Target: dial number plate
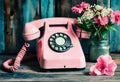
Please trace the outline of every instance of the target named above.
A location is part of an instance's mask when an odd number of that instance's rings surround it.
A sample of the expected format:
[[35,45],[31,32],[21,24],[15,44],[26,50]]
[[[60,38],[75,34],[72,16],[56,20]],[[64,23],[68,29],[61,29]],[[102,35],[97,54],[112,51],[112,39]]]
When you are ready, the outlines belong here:
[[48,43],[51,49],[57,52],[64,52],[70,49],[72,45],[70,37],[66,34],[64,33],[56,33],[52,35],[51,35],[48,41]]

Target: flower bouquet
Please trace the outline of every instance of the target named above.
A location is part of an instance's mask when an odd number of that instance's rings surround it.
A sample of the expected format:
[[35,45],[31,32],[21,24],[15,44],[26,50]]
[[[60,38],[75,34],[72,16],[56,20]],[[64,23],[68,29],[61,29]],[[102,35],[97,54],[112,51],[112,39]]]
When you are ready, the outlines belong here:
[[90,75],[110,75],[110,76],[114,75],[115,70],[117,67],[116,63],[114,62],[108,52],[109,51],[109,47],[105,41],[105,44],[103,44],[104,42],[105,39],[106,41],[106,36],[107,36],[110,30],[116,30],[113,25],[115,24],[115,23],[119,25],[120,23],[120,11],[116,10],[117,11],[113,11],[111,8],[107,8],[99,5],[90,5],[89,3],[81,2],[83,3],[79,4],[76,5],[71,8],[73,13],[78,14],[77,21],[79,22],[75,25],[78,27],[79,27],[79,28],[91,33],[90,35],[91,39],[95,40],[96,42],[100,42],[100,43],[98,46],[95,42],[93,46],[93,47],[90,52],[90,59],[91,57],[93,61],[94,60],[96,59],[97,63],[96,61],[95,65],[91,66],[89,72]]
[[78,4],[74,6],[70,9],[72,9],[72,13],[73,12],[76,14],[78,14],[77,20],[78,22],[77,26],[82,29],[86,31],[91,33],[91,38],[94,39],[98,40],[102,40],[106,39],[106,35],[108,34],[110,30],[117,30],[113,27],[114,23],[117,23],[119,26],[120,22],[120,11],[116,10],[117,11],[113,11],[111,8],[107,8],[99,5],[91,5],[88,3],[83,2],[80,4]]
[[102,55],[107,54],[109,54],[109,47],[110,49],[108,35],[111,29],[112,30],[116,31],[116,28],[113,26],[115,23],[119,25],[120,23],[120,11],[116,10],[117,11],[114,11],[110,8],[104,7],[99,5],[93,4],[95,5],[90,5],[89,3],[83,2],[81,3],[76,5],[71,8],[72,12],[75,12],[73,13],[78,14],[77,21],[79,22],[75,25],[78,27],[81,29],[82,29],[90,33],[91,45],[90,49],[90,53],[89,60],[92,61],[97,61],[97,58]]

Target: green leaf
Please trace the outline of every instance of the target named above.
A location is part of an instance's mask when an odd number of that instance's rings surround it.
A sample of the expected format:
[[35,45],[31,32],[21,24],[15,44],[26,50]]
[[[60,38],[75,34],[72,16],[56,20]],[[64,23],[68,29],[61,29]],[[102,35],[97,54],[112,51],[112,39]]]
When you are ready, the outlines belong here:
[[110,26],[109,28],[112,30],[117,31],[114,27]]

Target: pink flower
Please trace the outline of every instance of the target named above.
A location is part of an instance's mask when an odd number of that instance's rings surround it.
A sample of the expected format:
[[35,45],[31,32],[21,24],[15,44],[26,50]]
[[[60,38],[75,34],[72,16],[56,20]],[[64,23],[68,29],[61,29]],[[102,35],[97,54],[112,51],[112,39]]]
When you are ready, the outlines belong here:
[[114,23],[118,23],[116,24],[120,25],[120,11],[115,11],[111,13],[112,21]]
[[91,5],[88,3],[82,2],[80,5],[81,9],[82,7],[84,12],[87,8],[88,7]]
[[108,75],[113,76],[116,68],[117,68],[117,65],[116,64],[112,59],[110,55],[106,54],[106,55],[99,56],[98,60],[97,58],[97,63],[95,65],[91,66],[90,71],[89,69],[89,74],[92,75],[96,76],[97,75]]
[[72,11],[73,12],[77,14],[80,14],[81,12],[86,10],[86,8],[90,6],[88,3],[82,2],[82,3],[72,7],[71,9]]
[[78,8],[77,6],[73,6],[75,7],[72,7],[72,12],[77,13],[75,14],[80,14],[83,10],[83,8]]
[[108,16],[103,16],[105,17],[98,18],[98,16],[95,16],[94,19],[94,21],[100,25],[104,25],[108,24],[109,20]]

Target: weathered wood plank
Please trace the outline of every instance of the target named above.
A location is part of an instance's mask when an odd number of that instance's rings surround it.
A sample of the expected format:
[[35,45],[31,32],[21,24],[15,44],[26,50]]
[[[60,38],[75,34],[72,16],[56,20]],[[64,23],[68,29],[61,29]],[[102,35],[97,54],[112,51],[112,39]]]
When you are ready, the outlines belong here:
[[[20,69],[19,68],[16,72],[12,73],[9,73],[2,70],[0,70],[0,82],[9,81],[47,81],[45,82],[52,81],[61,81],[59,82],[63,81],[76,82],[95,82],[93,81],[98,82],[119,82],[120,80],[120,76],[119,78],[120,72],[120,64],[118,64],[118,67],[116,71],[114,76],[110,77],[112,76],[90,76],[88,73],[90,66],[91,66],[95,63],[89,62],[87,62],[87,66],[85,70],[76,70],[72,71],[74,70],[64,71],[41,71],[39,68],[37,60],[31,60],[33,61],[29,61],[22,63]],[[9,58],[14,57],[14,56],[7,55],[9,56],[0,55],[0,64],[1,66],[2,62]],[[117,54],[112,54],[115,55]],[[118,53],[117,55],[119,55]]]
[[48,82],[54,81],[58,81],[56,82],[61,81],[59,82],[63,81],[72,82],[74,81],[75,82],[95,82],[93,81],[98,82],[104,82],[104,79],[106,81],[110,81],[111,82],[111,80],[114,82],[118,81],[119,82],[120,81],[120,77],[118,76],[112,76],[114,77],[108,76],[97,76],[95,79],[95,76],[84,75],[76,74],[68,74],[70,73],[66,74],[47,74],[33,73],[26,73],[19,72],[15,73],[10,73],[6,75],[5,73],[0,74],[0,77],[4,77],[2,76],[6,77],[4,78],[5,79],[1,78],[1,81],[22,81],[20,80],[24,81],[28,80],[26,81],[48,81],[46,82],[50,81]]
[[73,0],[57,0],[55,5],[56,7],[56,16],[65,17],[70,17],[71,5],[71,1]]
[[3,53],[5,50],[5,45],[4,32],[4,0],[0,0],[0,53]]
[[55,3],[54,5],[55,1],[54,3],[55,0],[41,0],[41,18],[47,18],[54,17],[55,13],[54,12],[55,8],[54,10],[55,6],[54,7]]
[[4,11],[5,9],[5,15],[4,13],[5,17],[5,34],[4,32],[5,36],[5,52],[10,53],[14,52],[14,51],[16,47],[16,43],[15,30],[14,20],[15,12],[14,5],[14,1],[13,0],[9,1],[11,0],[5,0],[4,3],[5,7]]
[[[39,3],[38,0],[33,1],[35,0],[14,0],[15,6],[14,4],[15,13],[15,17],[13,22],[14,22],[15,31],[16,31],[14,35],[15,35],[16,39],[14,43],[13,41],[14,45],[16,41],[15,50],[11,53],[18,53],[18,52],[22,46],[24,42],[23,36],[22,35],[25,23],[28,22],[35,20],[33,19],[38,19],[38,17],[36,17],[40,14],[38,13],[37,12],[39,8],[38,7]],[[9,50],[6,50],[6,53],[10,53]],[[35,47],[31,46],[32,47],[34,47],[32,49]],[[12,45],[11,47],[13,47]],[[39,17],[40,19],[40,16]],[[32,50],[31,51],[32,53]]]
[[[6,43],[9,43],[10,46],[7,45],[7,47],[10,49],[6,49],[6,53],[17,53],[22,46],[24,42],[24,40],[22,34],[25,24],[26,23],[32,21],[36,19],[43,18],[53,17],[54,15],[54,0],[23,0],[25,1],[21,0],[14,1],[15,5],[14,6],[16,12],[15,13],[15,18],[13,19],[16,19],[12,22],[16,22],[14,24],[15,29],[15,33],[14,34],[16,39],[15,42],[12,40],[11,39],[13,38],[9,37],[10,39],[10,41]],[[31,53],[36,51],[35,49],[36,45],[35,47],[35,41],[30,41],[31,45],[30,47],[30,51],[28,52],[32,52]],[[10,24],[7,24],[7,28],[8,27],[11,29]],[[13,47],[15,48],[14,51],[9,50],[13,48]],[[11,1],[9,5],[10,7],[8,8],[11,8]],[[10,34],[11,32],[13,35],[13,31],[11,30],[10,30]],[[14,44],[11,44],[12,42]],[[10,20],[9,23],[11,22]],[[41,13],[42,11],[42,15]],[[11,40],[11,43],[10,42]],[[13,46],[14,45],[16,46]]]
[[25,0],[23,3],[22,8],[23,6],[23,14],[24,20],[24,24],[27,22],[29,22],[33,20],[34,20],[36,13],[39,13],[39,11],[37,11],[37,8],[39,4],[39,0]]

